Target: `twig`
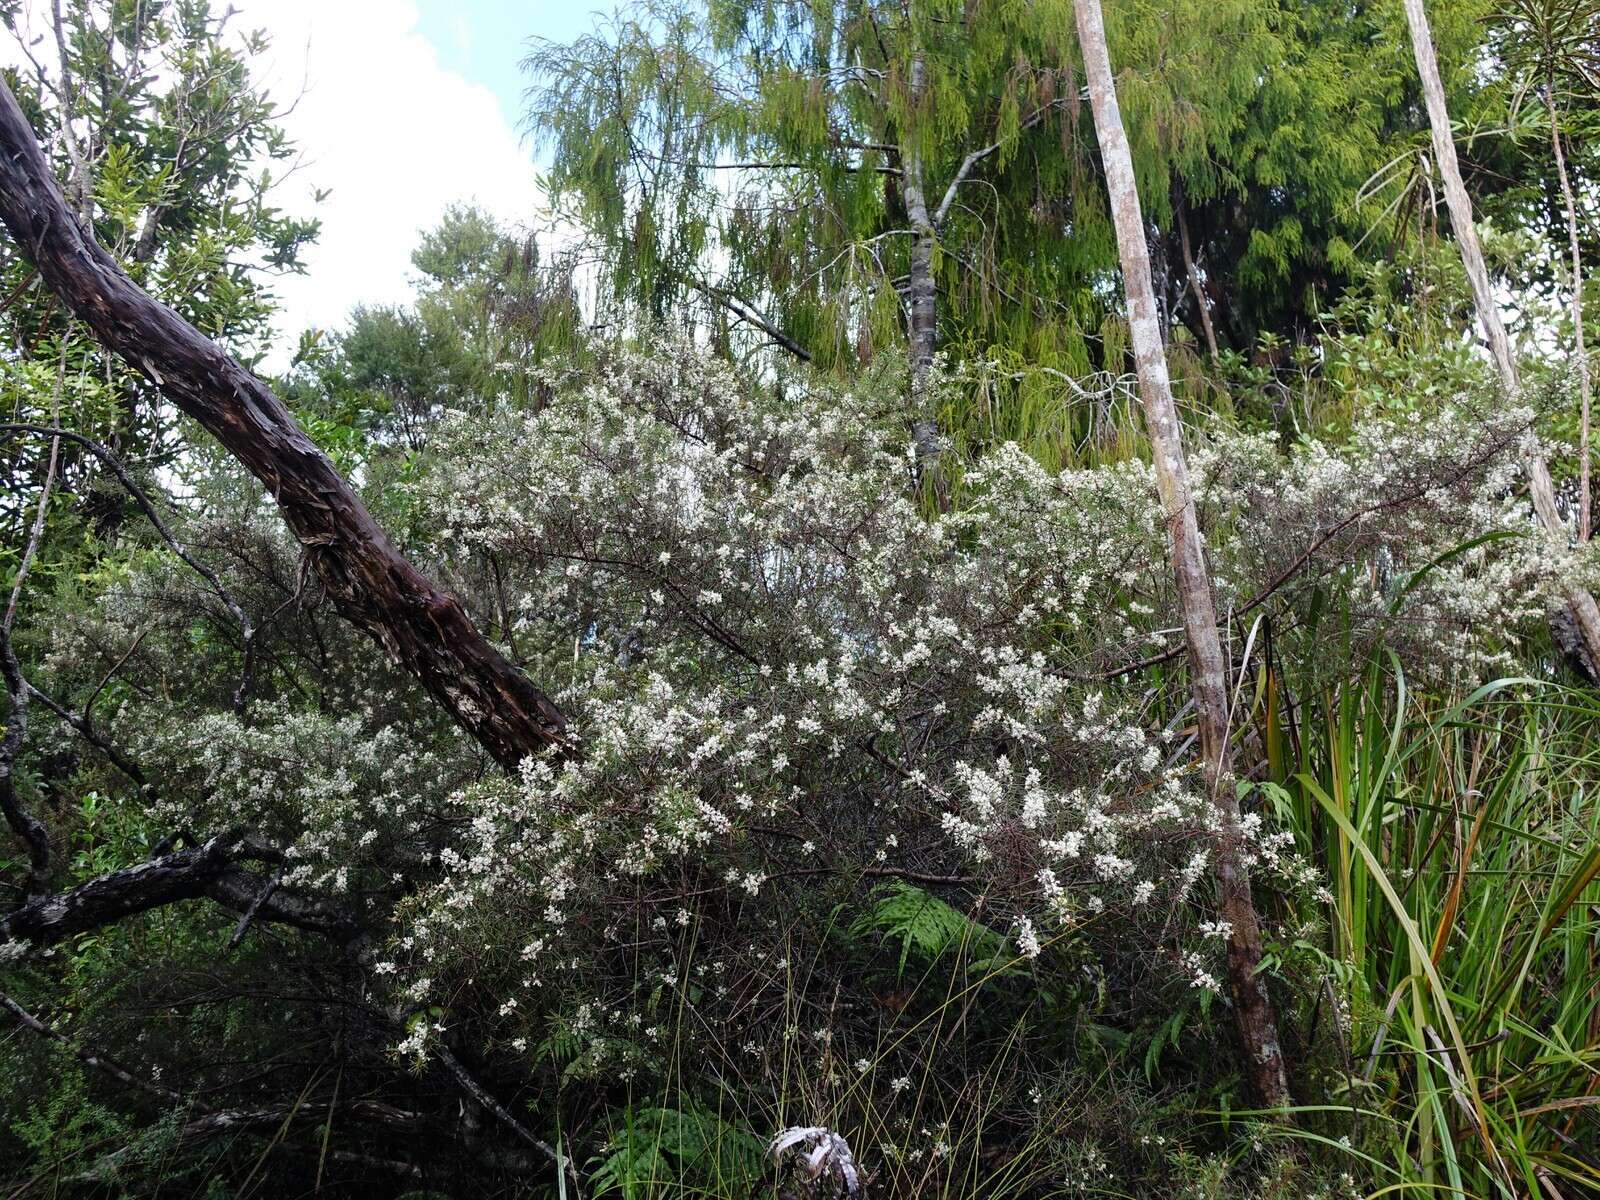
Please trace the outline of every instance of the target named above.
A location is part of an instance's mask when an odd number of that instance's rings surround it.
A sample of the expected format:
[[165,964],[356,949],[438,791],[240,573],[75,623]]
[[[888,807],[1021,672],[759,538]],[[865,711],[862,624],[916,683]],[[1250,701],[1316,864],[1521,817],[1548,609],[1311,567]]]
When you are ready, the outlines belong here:
[[574,1192],[575,1200],[581,1200],[577,1171],[570,1157],[559,1152],[527,1129],[476,1080],[453,1053],[442,1044],[435,1044],[434,1051],[464,1091],[510,1129],[522,1140],[548,1158],[558,1171],[567,1173]]
[[240,626],[243,652],[243,664],[240,681],[233,696],[233,707],[236,714],[243,717],[254,682],[255,645],[255,627],[242,607],[212,570],[192,555],[170,530],[153,502],[114,453],[93,439],[63,428],[17,422],[0,424],[0,434],[30,433],[73,441],[98,457],[116,476],[144,513],[168,547],[184,562],[208,582]]
[[[952,179],[932,218],[932,225],[936,229],[942,225],[952,205],[959,187],[967,178],[976,165],[1003,147],[1011,139],[1002,139],[968,154]],[[1038,125],[1053,111],[1063,106],[1067,101],[1063,97],[1043,106],[1019,124],[1015,132],[1019,134]]]
[[808,351],[748,303],[722,290],[705,283],[689,275],[685,274],[680,276],[687,286],[715,301],[737,316],[759,329],[783,349],[803,362],[810,362],[812,357]]
[[226,947],[229,952],[235,949],[242,941],[249,927],[262,907],[280,887],[284,876],[284,871],[281,867],[260,891],[241,917]]
[[[42,541],[50,499],[57,476],[60,453],[60,436],[52,437],[46,474],[41,488],[34,522],[15,579],[3,619],[0,623],[7,632],[11,630],[27,576]],[[67,350],[67,337],[64,333],[60,340],[56,379],[52,395],[52,423],[59,423],[61,403],[63,397]]]
[[105,754],[112,764],[141,790],[149,788],[147,778],[140,768],[117,749],[93,724],[86,716],[79,716],[24,679],[24,688],[31,699],[38,701],[74,730],[78,735]]
[[26,1027],[43,1037],[68,1047],[80,1061],[91,1068],[105,1073],[125,1084],[177,1104],[192,1105],[204,1111],[210,1111],[202,1102],[184,1096],[155,1082],[138,1077],[113,1060],[82,1047],[24,1008],[8,995],[0,991],[0,1008],[6,1009]]
[[11,704],[4,735],[0,740],[0,809],[12,830],[27,848],[30,864],[26,896],[31,899],[46,893],[50,858],[49,834],[43,823],[23,808],[15,793],[14,766],[26,735],[29,690],[12,647],[7,627],[0,623],[0,672]]

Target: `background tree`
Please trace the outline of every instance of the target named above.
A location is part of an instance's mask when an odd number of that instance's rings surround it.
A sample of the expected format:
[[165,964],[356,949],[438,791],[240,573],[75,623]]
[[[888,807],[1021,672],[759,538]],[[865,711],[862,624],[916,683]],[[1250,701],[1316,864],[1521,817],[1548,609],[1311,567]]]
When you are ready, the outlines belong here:
[[[569,48],[543,44],[526,64],[536,83],[529,121],[556,153],[551,183],[605,247],[613,292],[657,316],[698,294],[760,312],[791,348],[823,367],[844,367],[902,342],[917,393],[942,335],[963,356],[1010,344],[1030,361],[1086,372],[1094,359],[1085,338],[1099,332],[1090,281],[1111,250],[1111,227],[1089,188],[1073,145],[1072,120],[1081,87],[1057,25],[1028,5],[877,4],[752,6],[719,2],[705,10],[641,10]],[[920,453],[930,453],[933,414],[916,401]]]
[[[1592,386],[1584,314],[1583,230],[1580,223],[1577,194],[1580,187],[1593,188],[1592,180],[1573,180],[1585,157],[1573,148],[1589,143],[1600,85],[1600,7],[1583,3],[1554,3],[1547,0],[1508,0],[1500,12],[1503,34],[1502,49],[1512,92],[1508,115],[1511,128],[1518,128],[1523,113],[1542,114],[1547,122],[1550,157],[1559,194],[1568,270],[1566,281],[1579,392],[1578,540],[1587,541],[1591,531],[1591,424]],[[1544,167],[1542,155],[1534,160]]]
[[[991,364],[984,403],[948,402],[943,431],[965,444],[1016,437],[1050,462],[1071,457],[1092,412],[1064,379],[1125,370],[1126,330],[1105,289],[1117,262],[1110,219],[1081,130],[1082,85],[1060,4],[865,3],[748,5],[722,0],[702,6],[648,5],[624,10],[600,31],[565,47],[541,42],[530,57],[530,128],[553,153],[552,190],[600,245],[606,294],[653,320],[698,305],[713,327],[729,320],[825,368],[844,370],[894,344],[914,367],[940,346],[952,363]],[[1369,6],[1171,3],[1110,9],[1108,26],[1155,254],[1153,273],[1164,326],[1187,325],[1248,357],[1260,338],[1307,339],[1350,275],[1358,242],[1381,254],[1393,232],[1379,216],[1388,195],[1364,198],[1363,185],[1410,143],[1414,68]],[[1482,40],[1471,5],[1454,5],[1441,32],[1452,51]],[[1475,83],[1464,75],[1453,82],[1463,106]]]
[[[28,65],[5,76],[53,156],[52,165],[65,180],[74,213],[124,264],[136,282],[248,359],[260,353],[270,330],[272,274],[298,269],[298,250],[316,231],[315,221],[284,214],[271,204],[272,174],[259,165],[282,163],[292,152],[276,122],[279,106],[251,82],[246,59],[266,46],[260,36],[227,31],[227,21],[202,4],[163,2],[131,5],[90,0],[61,0],[45,6],[0,6],[0,17]],[[74,321],[14,246],[0,247],[0,338],[14,358],[0,385],[10,419],[69,425],[124,455],[139,471],[176,469],[185,444],[175,411],[151,384],[106,352]],[[63,522],[49,525],[50,537],[72,542],[85,525],[107,531],[122,519],[128,501],[95,457],[75,445],[12,440],[0,461],[0,527],[7,570],[15,572],[36,496]],[[50,573],[59,560],[54,540],[35,568]],[[54,459],[56,487],[41,488]]]
[[491,410],[498,404],[526,405],[536,402],[540,367],[556,353],[569,357],[581,354],[586,327],[579,307],[571,257],[558,255],[547,264],[532,233],[512,234],[479,209],[454,208],[425,236],[411,259],[419,274],[418,295],[411,306],[357,307],[345,328],[310,356],[317,364],[310,390],[292,386],[294,401],[328,413],[342,413],[415,452],[429,427],[445,408],[462,406]]

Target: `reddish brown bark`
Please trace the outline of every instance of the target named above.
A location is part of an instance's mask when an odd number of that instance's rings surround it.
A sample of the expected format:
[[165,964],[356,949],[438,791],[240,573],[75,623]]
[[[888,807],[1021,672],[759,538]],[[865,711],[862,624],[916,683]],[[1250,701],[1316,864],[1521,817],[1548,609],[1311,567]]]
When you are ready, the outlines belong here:
[[53,292],[104,344],[157,385],[168,398],[221,442],[232,455],[266,486],[340,614],[376,639],[499,762],[512,769],[528,756],[553,747],[570,749],[565,719],[554,703],[484,637],[457,601],[404,558],[340,474],[270,389],[186,321],[138,288],[74,218],[15,98],[0,80],[0,219]]

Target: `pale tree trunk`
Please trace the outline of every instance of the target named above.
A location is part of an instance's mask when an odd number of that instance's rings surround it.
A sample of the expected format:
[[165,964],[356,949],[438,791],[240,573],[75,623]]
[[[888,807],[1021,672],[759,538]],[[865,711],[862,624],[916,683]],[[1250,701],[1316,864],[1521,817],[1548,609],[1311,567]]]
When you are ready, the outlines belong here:
[[[1506,394],[1513,399],[1520,395],[1520,382],[1509,340],[1496,303],[1474,223],[1472,206],[1461,176],[1444,93],[1423,0],[1403,0],[1429,117],[1432,145],[1445,188],[1446,200],[1464,267],[1472,288],[1476,310]],[[1600,670],[1600,608],[1591,594],[1579,587],[1567,586],[1562,590],[1568,613],[1585,651],[1591,676]],[[1553,483],[1542,451],[1535,445],[1525,462],[1531,498],[1540,523],[1552,537],[1565,541],[1567,534],[1556,507]]]
[[1590,448],[1592,391],[1590,369],[1586,351],[1582,292],[1583,277],[1575,199],[1561,142],[1553,82],[1547,85],[1546,98],[1551,127],[1551,141],[1564,203],[1571,260],[1571,316],[1573,321],[1580,390],[1580,463],[1579,488],[1578,541],[1588,541],[1591,534],[1591,452]]
[[1130,152],[1115,93],[1099,0],[1075,0],[1076,20],[1110,199],[1127,295],[1130,332],[1161,501],[1167,517],[1173,564],[1191,665],[1192,687],[1206,767],[1206,782],[1216,820],[1216,861],[1223,918],[1229,923],[1227,972],[1235,1022],[1243,1045],[1246,1076],[1263,1105],[1279,1109],[1290,1101],[1275,1015],[1258,967],[1262,956],[1261,935],[1248,875],[1243,865],[1243,838],[1231,776],[1226,665],[1220,644],[1208,570],[1204,557],[1157,315],[1143,221]]
[[[929,209],[921,155],[914,136],[903,136],[902,162],[904,171],[903,190],[908,213],[915,230],[907,284],[909,358],[912,432],[921,477],[930,484],[941,512],[948,504],[941,460],[941,447],[931,385],[937,328],[936,291],[933,270],[936,229]],[[909,85],[913,108],[924,93],[925,63],[919,55],[910,65]]]

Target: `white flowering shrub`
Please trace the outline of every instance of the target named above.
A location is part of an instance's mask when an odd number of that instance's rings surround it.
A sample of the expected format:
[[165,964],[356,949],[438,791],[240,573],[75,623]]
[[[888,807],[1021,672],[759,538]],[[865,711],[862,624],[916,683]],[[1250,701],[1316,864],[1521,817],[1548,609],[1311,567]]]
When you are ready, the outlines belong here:
[[[970,467],[956,511],[930,520],[911,499],[909,449],[892,407],[868,390],[774,388],[669,342],[612,354],[585,378],[554,382],[549,408],[453,419],[437,434],[434,469],[414,486],[416,507],[440,522],[439,550],[462,577],[492,560],[516,630],[511,640],[574,717],[579,756],[527,762],[519,779],[485,779],[453,803],[466,818],[438,849],[439,877],[408,900],[379,970],[419,1009],[469,987],[509,1045],[527,1047],[578,1005],[595,1069],[651,1057],[640,997],[684,985],[691,943],[701,980],[770,954],[823,882],[902,878],[950,888],[1025,961],[1077,928],[1142,929],[1190,985],[1216,990],[1222,926],[1195,927],[1178,909],[1206,874],[1211,819],[1184,729],[1182,691],[1107,676],[1142,657],[1178,647],[1161,518],[1148,469],[1137,463],[1052,475],[1012,445],[998,448]],[[1344,452],[1313,446],[1286,457],[1264,438],[1220,437],[1196,456],[1223,606],[1261,594],[1293,629],[1316,582],[1335,572],[1373,580],[1343,611],[1349,655],[1384,637],[1421,648],[1431,669],[1461,673],[1489,664],[1540,599],[1550,559],[1524,547],[1525,520],[1508,488],[1528,413],[1482,414],[1462,406],[1428,426],[1366,430]],[[1297,886],[1315,883],[1259,812],[1244,822],[1254,864]],[[724,1024],[751,1001],[728,982],[696,990],[717,1041],[737,1045],[750,1033]],[[1516,532],[1450,555],[1461,539]],[[407,1045],[425,1049],[425,1023]]]
[[[1192,462],[1213,545],[1219,611],[1251,610],[1270,595],[1292,620],[1280,622],[1310,666],[1327,653],[1329,637],[1351,643],[1345,654],[1323,659],[1331,679],[1380,642],[1405,656],[1419,677],[1442,682],[1469,681],[1487,671],[1513,668],[1519,632],[1543,612],[1554,579],[1583,573],[1582,561],[1538,530],[1517,487],[1535,413],[1468,396],[1428,414],[1360,425],[1341,447],[1311,441],[1284,454],[1269,434],[1230,434],[1197,444]],[[1336,607],[1318,627],[1318,607]]]
[[[398,723],[370,728],[355,714],[339,717],[277,705],[261,705],[246,723],[231,713],[209,713],[188,722],[152,725],[133,743],[144,763],[160,771],[165,784],[153,793],[148,809],[158,828],[185,829],[201,816],[208,828],[252,830],[271,839],[286,855],[283,883],[359,901],[375,888],[381,894],[397,895],[428,853],[422,848],[442,841],[450,824],[463,819],[450,802],[467,778],[459,755],[440,754],[422,729]],[[195,796],[205,798],[197,813]]]

